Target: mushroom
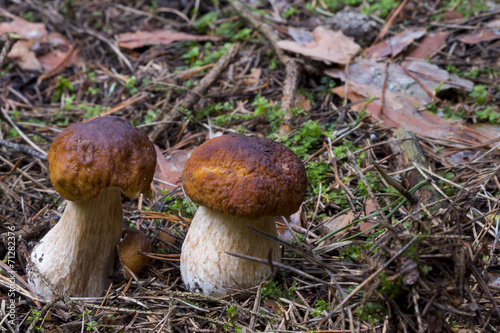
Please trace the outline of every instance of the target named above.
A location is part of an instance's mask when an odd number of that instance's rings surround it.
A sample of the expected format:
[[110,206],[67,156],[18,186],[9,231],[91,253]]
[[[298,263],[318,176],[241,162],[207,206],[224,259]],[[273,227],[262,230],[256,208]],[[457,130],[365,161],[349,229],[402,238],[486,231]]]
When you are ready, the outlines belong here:
[[124,229],[122,233],[122,239],[119,245],[119,251],[120,257],[123,267],[123,274],[126,279],[130,279],[131,276],[130,271],[136,276],[147,271],[148,270],[151,259],[140,252],[146,252],[148,253],[152,251],[151,243],[147,235],[142,230],[132,229]]
[[298,210],[305,196],[307,185],[306,173],[302,162],[289,148],[270,139],[263,139],[236,134],[231,134],[208,140],[196,149],[186,163],[182,175],[182,185],[187,196],[194,202],[200,205],[192,221],[182,247],[180,265],[182,278],[188,289],[192,291],[217,296],[225,295],[235,288],[248,288],[271,276],[272,270],[269,265],[229,255],[228,252],[266,259],[271,255],[273,261],[279,261],[280,255],[278,243],[251,230],[248,225],[272,236],[277,237],[275,216],[289,216]]
[[121,194],[129,198],[136,198],[141,194],[151,196],[151,186],[156,164],[156,154],[154,146],[143,132],[130,124],[124,117],[98,117],[91,121],[71,125],[58,135],[51,146],[48,155],[50,177],[55,189],[63,198],[68,200],[63,214],[59,221],[41,240],[34,248],[30,255],[31,263],[37,268],[28,267],[29,282],[36,293],[45,298],[52,299],[56,296],[40,276],[45,277],[56,289],[72,296],[100,296],[106,287],[114,265],[116,246],[120,240],[123,222]]

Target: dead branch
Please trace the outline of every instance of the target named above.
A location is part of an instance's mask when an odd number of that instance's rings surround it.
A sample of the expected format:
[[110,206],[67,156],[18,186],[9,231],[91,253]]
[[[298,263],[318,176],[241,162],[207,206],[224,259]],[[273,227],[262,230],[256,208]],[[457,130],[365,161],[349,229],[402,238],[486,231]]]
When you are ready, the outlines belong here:
[[[223,72],[233,60],[238,53],[240,46],[239,44],[235,44],[229,49],[225,55],[221,57],[217,63],[207,74],[191,92],[189,92],[185,99],[181,103],[181,104],[174,107],[161,121],[163,122],[170,122],[178,120],[182,117],[182,113],[181,108],[190,109],[200,100],[200,96],[204,95],[217,79],[221,76]],[[169,125],[168,123],[164,123],[156,127],[150,135],[150,137],[153,142],[166,130]]]

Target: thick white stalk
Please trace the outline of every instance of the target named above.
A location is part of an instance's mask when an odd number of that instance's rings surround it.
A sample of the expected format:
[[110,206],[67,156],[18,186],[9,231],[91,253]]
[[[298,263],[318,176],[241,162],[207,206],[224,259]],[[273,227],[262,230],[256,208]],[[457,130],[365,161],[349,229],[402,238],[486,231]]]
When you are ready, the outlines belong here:
[[277,233],[274,217],[265,217],[255,220],[237,218],[200,206],[192,221],[182,248],[181,261],[181,272],[183,280],[189,290],[210,295],[225,295],[236,289],[252,287],[271,276],[272,272],[270,266],[249,260],[228,255],[226,252],[238,253],[259,258],[267,259],[271,250],[273,261],[280,261],[279,244],[262,236],[247,228],[247,224],[266,233],[276,237]]
[[[119,189],[113,188],[104,190],[95,198],[90,200],[77,202],[68,202],[62,217],[56,225],[44,237],[31,253],[31,260],[43,276],[47,279],[59,290],[71,296],[100,296],[107,287],[108,277],[112,271],[115,257],[116,246],[120,240],[123,221],[122,214],[121,193]],[[52,299],[56,297],[48,286],[28,268],[29,276],[29,283],[37,294],[47,299]]]

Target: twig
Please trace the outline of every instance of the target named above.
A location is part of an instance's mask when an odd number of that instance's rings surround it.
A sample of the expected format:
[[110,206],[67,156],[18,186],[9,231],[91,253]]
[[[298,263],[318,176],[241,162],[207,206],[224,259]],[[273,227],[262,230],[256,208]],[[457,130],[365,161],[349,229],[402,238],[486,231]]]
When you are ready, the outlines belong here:
[[103,112],[96,116],[90,118],[81,122],[87,122],[92,120],[98,117],[107,116],[111,115],[120,110],[137,102],[149,97],[149,94],[143,93],[139,93],[122,102],[108,110]]
[[[328,282],[311,275],[293,267],[283,264],[279,262],[272,261],[272,265],[279,268],[283,269],[304,277],[311,280],[322,284],[331,288],[334,290],[335,286]],[[228,252],[226,251],[227,254],[233,256],[241,258],[250,260],[264,264],[269,264],[269,260],[250,256],[236,253]]]
[[47,156],[47,153],[43,150],[26,136],[19,128],[10,118],[4,108],[0,108],[1,116],[0,118],[2,118],[12,126],[26,142],[41,154],[44,156]]
[[[16,170],[25,177],[41,188],[45,190],[47,190],[47,187],[35,179],[28,173],[24,171],[20,168],[17,168]],[[16,166],[2,156],[0,154],[0,160],[8,165],[12,168],[13,168]]]
[[381,103],[380,108],[380,112],[382,116],[384,114],[384,110],[386,99],[387,84],[389,75],[389,71],[388,70],[389,64],[387,63],[385,63],[384,75],[384,79],[382,89]]
[[355,295],[363,288],[375,278],[385,269],[398,257],[416,241],[420,236],[416,236],[408,243],[390,259],[381,267],[378,269],[357,287],[338,305],[331,311],[323,319],[318,326],[318,328],[322,326],[331,316],[341,308]]
[[79,52],[80,47],[77,48],[77,41],[74,41],[73,43],[62,59],[56,64],[55,68],[45,73],[38,77],[37,82],[39,84],[44,80],[53,76],[61,72],[65,67],[71,59],[72,55]]
[[414,79],[422,88],[428,95],[436,101],[440,102],[444,102],[442,100],[429,90],[429,88],[424,84],[422,82],[419,78],[408,70],[405,66],[401,66],[407,75]]
[[382,219],[379,223],[385,227],[390,230],[396,235],[398,234],[398,230],[390,223],[386,215],[381,208],[371,189],[369,184],[360,168],[355,159],[351,151],[348,148],[346,151],[348,159],[351,165],[356,171],[367,191],[370,198],[375,205]]
[[[233,60],[238,53],[240,45],[239,44],[235,44],[227,51],[225,55],[221,57],[217,63],[207,74],[191,92],[189,92],[185,99],[178,105],[173,108],[161,121],[164,122],[172,122],[180,119],[182,115],[180,108],[190,109],[197,103],[201,96],[205,94],[215,81],[220,77],[222,73]],[[150,136],[150,137],[153,142],[168,128],[168,123],[164,123],[154,129]]]
[[498,319],[500,319],[500,310],[498,306],[497,302],[481,275],[474,264],[470,261],[468,261],[467,264],[467,268],[471,270],[476,280],[483,291],[489,300],[493,308],[494,312]]
[[[259,284],[254,304],[253,310],[255,313],[259,313],[261,299],[262,293],[262,287],[263,283]],[[252,314],[248,329],[252,332],[255,330],[256,320],[257,319],[255,315]]]
[[[257,312],[259,311],[250,310],[238,304],[224,300],[218,297],[214,297],[209,295],[193,293],[194,292],[184,292],[172,291],[168,290],[164,292],[171,297],[173,296],[182,297],[193,297],[205,299],[214,302],[226,305],[235,307],[237,310],[241,311],[246,312],[252,315],[267,319],[272,319],[273,317],[263,313]],[[266,264],[268,262],[266,258],[265,260]]]
[[393,13],[386,23],[373,43],[374,44],[378,43],[387,33],[392,25],[394,21],[404,7],[408,1],[409,0],[404,0]]
[[55,303],[56,303],[63,298],[62,297],[58,297],[45,304],[42,308],[36,315],[32,322],[28,328],[27,333],[32,333],[36,326],[37,326],[38,322],[43,315],[44,317],[46,313],[53,307]]
[[390,186],[394,187],[398,192],[405,196],[408,201],[412,204],[418,203],[417,202],[417,201],[413,194],[412,194],[397,181],[394,179],[389,175],[385,171],[377,162],[373,161],[372,163],[377,170],[380,174],[387,182]]
[[267,24],[258,20],[246,7],[241,1],[233,0],[229,0],[229,2],[234,9],[242,16],[252,24],[270,43],[274,51],[282,63],[286,65],[290,59],[285,53],[278,45],[278,41],[279,39],[275,32],[273,28]]
[[281,104],[281,112],[284,116],[283,122],[280,129],[279,134],[281,136],[287,135],[291,132],[291,128],[294,126],[293,115],[292,109],[293,109],[295,102],[296,92],[301,72],[301,67],[297,60],[291,58],[286,64],[286,77],[284,83],[282,99]]
[[42,160],[47,160],[47,156],[38,152],[33,149],[32,149],[27,146],[8,141],[1,139],[0,140],[0,145],[2,145],[13,149],[19,152],[25,153],[33,156]]

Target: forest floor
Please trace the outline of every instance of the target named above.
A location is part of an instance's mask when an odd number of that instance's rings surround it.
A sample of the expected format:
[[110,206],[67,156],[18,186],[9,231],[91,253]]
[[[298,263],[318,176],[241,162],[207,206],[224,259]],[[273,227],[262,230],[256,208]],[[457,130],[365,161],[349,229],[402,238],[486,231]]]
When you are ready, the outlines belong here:
[[[0,253],[0,332],[261,332],[497,332],[500,325],[500,226],[500,4],[486,0],[412,0],[218,1],[156,0],[152,1],[0,0]],[[147,256],[153,258],[147,271],[127,280],[119,263],[104,297],[58,297],[54,302],[40,299],[26,282],[27,253],[60,218],[65,205],[49,179],[47,153],[54,137],[70,124],[87,121],[96,116],[123,116],[147,134],[158,150],[153,199],[143,201],[124,199],[124,227],[145,231],[153,247]],[[276,221],[283,255],[274,277],[252,288],[239,290],[220,298],[188,292],[179,271],[180,251],[193,214],[180,186],[180,171],[193,150],[212,136],[236,132],[275,140],[291,148],[304,164],[309,178],[306,198],[298,213]]]

